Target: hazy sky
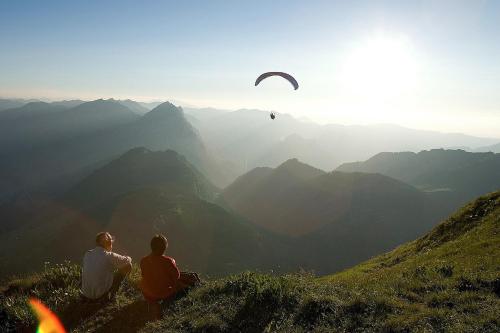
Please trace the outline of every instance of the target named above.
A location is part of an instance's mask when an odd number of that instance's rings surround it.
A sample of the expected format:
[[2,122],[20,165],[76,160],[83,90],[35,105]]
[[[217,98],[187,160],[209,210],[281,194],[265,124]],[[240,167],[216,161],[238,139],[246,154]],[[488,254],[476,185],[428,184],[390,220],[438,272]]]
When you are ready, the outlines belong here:
[[[500,1],[294,1],[14,1],[0,0],[0,96],[60,99],[127,98],[142,100],[174,99],[198,106],[271,109],[318,121],[348,124],[394,123],[410,127],[500,137]],[[254,88],[254,80],[262,71],[287,71],[297,78],[301,87],[296,91],[285,81],[273,77]]]

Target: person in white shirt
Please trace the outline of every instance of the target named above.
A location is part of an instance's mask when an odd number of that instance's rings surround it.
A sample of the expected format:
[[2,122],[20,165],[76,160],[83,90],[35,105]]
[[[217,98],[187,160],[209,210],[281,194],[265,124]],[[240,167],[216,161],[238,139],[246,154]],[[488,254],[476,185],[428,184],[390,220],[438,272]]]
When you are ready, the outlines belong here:
[[92,300],[109,300],[114,298],[123,280],[131,270],[131,257],[127,256],[123,256],[116,253],[112,252],[112,247],[114,239],[109,232],[101,232],[96,235],[96,247],[86,252],[83,259],[82,284],[82,293],[85,298]]

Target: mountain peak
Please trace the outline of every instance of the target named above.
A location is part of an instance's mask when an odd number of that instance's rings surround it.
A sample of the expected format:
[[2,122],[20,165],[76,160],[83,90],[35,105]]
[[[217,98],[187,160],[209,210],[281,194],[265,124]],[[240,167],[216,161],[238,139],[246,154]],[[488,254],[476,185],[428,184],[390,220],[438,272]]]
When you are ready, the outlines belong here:
[[21,107],[24,109],[28,109],[35,108],[46,107],[50,106],[50,104],[46,102],[41,101],[37,101],[35,102],[30,102]]
[[284,162],[276,168],[275,167],[274,174],[280,174],[284,172],[302,180],[313,178],[320,175],[325,174],[325,172],[321,170],[299,161],[297,158],[291,158]]
[[296,158],[290,158],[281,164],[278,168],[283,167],[287,167],[297,165],[308,165],[301,162]]
[[92,101],[85,102],[67,110],[68,114],[73,115],[91,115],[96,116],[96,115],[108,117],[122,117],[125,115],[128,120],[136,119],[137,116],[132,110],[115,100],[109,99],[107,100],[100,99]]
[[162,119],[168,119],[172,117],[179,118],[183,118],[184,120],[184,115],[183,111],[181,107],[178,107],[173,104],[169,102],[164,102],[145,114],[145,118],[148,119],[153,119],[157,120]]
[[105,99],[98,99],[96,100],[90,101],[80,104],[83,105],[119,105],[118,101],[111,99],[103,100]]
[[185,157],[172,150],[160,151],[152,151],[143,147],[138,147],[130,150],[108,164],[94,172],[67,193],[67,198],[81,206],[96,205],[120,195],[143,189],[150,189],[157,188],[169,193],[175,194],[192,195],[207,197],[212,197],[213,186],[187,161]]
[[176,106],[170,102],[167,101],[162,103],[153,109],[152,111],[157,110],[164,110],[177,111],[182,110],[182,108]]

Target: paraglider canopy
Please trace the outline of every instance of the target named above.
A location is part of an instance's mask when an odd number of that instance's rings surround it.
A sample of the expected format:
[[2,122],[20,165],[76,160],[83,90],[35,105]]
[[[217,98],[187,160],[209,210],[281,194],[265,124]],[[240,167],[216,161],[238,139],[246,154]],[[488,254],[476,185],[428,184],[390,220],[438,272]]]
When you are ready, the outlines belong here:
[[289,74],[288,73],[280,72],[267,72],[262,74],[256,79],[255,86],[256,86],[263,80],[269,77],[274,76],[279,76],[287,80],[291,83],[294,88],[294,90],[298,90],[299,85],[295,78]]

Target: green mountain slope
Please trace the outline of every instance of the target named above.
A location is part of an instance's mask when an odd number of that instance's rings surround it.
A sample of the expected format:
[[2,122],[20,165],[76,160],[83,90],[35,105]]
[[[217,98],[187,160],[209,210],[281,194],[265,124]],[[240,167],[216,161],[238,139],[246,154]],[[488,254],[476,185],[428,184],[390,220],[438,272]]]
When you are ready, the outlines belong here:
[[169,194],[195,196],[209,200],[213,200],[218,190],[181,155],[172,150],[154,152],[142,147],[132,149],[107,165],[95,171],[74,187],[65,195],[65,199],[80,207],[90,207],[95,206],[108,199],[144,188],[158,188]]
[[398,308],[399,312],[389,316],[387,321],[391,324],[421,331],[432,329],[436,331],[475,331],[494,332],[500,329],[499,315],[500,306],[500,191],[480,198],[464,207],[423,237],[339,274],[321,279],[326,281],[357,290],[377,293],[391,299]]
[[1,329],[5,331],[13,331],[34,323],[33,315],[29,313],[25,302],[27,296],[35,294],[58,313],[66,327],[75,332],[236,332],[428,332],[498,332],[500,328],[500,246],[500,192],[495,192],[470,203],[423,237],[338,274],[316,278],[306,274],[279,276],[249,272],[209,281],[165,307],[161,321],[151,321],[145,304],[137,289],[138,271],[134,272],[114,302],[99,307],[78,302],[79,267],[70,265],[49,268],[38,275],[12,281],[3,288],[0,299]]

